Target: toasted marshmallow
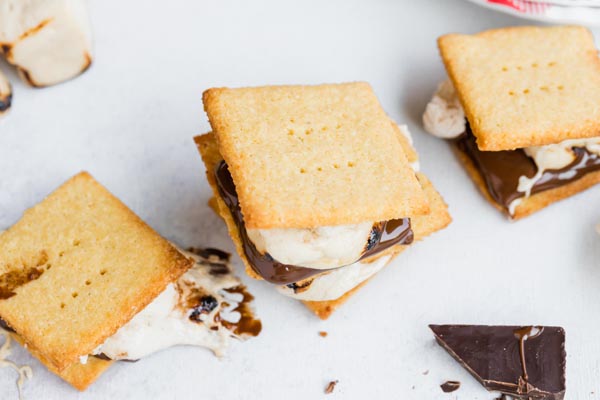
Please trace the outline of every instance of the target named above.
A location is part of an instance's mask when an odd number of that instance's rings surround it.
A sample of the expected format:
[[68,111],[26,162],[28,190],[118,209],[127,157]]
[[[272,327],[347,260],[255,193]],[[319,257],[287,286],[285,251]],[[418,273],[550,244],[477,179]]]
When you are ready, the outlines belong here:
[[4,113],[10,108],[12,100],[12,88],[8,80],[0,70],[0,114]]
[[329,269],[352,264],[359,259],[367,245],[373,226],[372,221],[358,224],[318,227],[307,229],[247,229],[248,236],[259,252],[268,254],[280,263],[317,269]]
[[449,79],[440,83],[430,102],[427,104],[426,109],[423,115],[423,122],[425,130],[436,137],[447,139],[456,138],[465,132],[466,126],[465,114],[454,87]]
[[242,283],[226,264],[219,265],[228,271],[221,270],[216,274],[211,274],[211,267],[196,254],[178,249],[185,255],[195,260],[196,264],[175,282],[171,284],[152,302],[94,351],[93,355],[102,354],[114,360],[125,359],[136,360],[155,352],[176,345],[192,345],[206,347],[212,350],[216,355],[221,356],[229,344],[231,337],[244,339],[248,334],[235,332],[235,325],[243,318],[238,309],[245,300],[243,295],[237,291]]
[[75,77],[87,69],[91,62],[91,29],[84,0],[0,0],[0,46],[7,60],[18,68],[20,76],[32,86],[41,87],[56,84]]
[[392,256],[386,255],[379,258],[371,262],[359,262],[318,275],[310,284],[306,289],[296,291],[292,288],[287,286],[279,286],[278,291],[285,295],[299,300],[312,301],[322,301],[335,300],[354,288],[371,277],[383,268],[390,260]]

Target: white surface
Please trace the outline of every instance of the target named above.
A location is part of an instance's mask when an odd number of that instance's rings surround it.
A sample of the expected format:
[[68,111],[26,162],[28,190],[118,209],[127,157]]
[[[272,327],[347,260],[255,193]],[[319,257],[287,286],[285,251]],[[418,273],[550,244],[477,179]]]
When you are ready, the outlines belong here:
[[[201,102],[201,91],[212,86],[366,80],[372,84],[386,110],[396,121],[408,123],[421,157],[421,166],[449,202],[454,224],[401,255],[390,268],[383,271],[326,322],[321,322],[299,303],[279,294],[267,284],[242,277],[254,294],[265,329],[259,338],[232,346],[226,359],[218,360],[207,350],[187,347],[165,351],[133,364],[119,362],[82,395],[47,371],[21,348],[14,353],[18,363],[33,363],[35,376],[23,390],[27,399],[320,399],[329,380],[340,380],[330,399],[488,399],[492,398],[434,342],[427,323],[554,324],[567,328],[568,399],[597,399],[600,379],[600,241],[593,228],[600,219],[600,186],[519,222],[512,224],[482,199],[445,142],[424,133],[420,115],[444,72],[437,53],[435,37],[451,31],[470,32],[524,22],[461,1],[333,0],[276,1],[272,0],[168,1],[93,1],[90,7],[96,43],[96,62],[85,75],[67,84],[43,90],[28,89],[10,72],[15,91],[13,111],[0,122],[0,228],[13,224],[24,211],[80,169],[88,170],[159,232],[183,246],[208,245],[234,250],[222,223],[206,205],[210,193],[192,137],[209,129]],[[0,398],[16,398],[15,373],[7,368],[0,371]],[[460,391],[444,395],[438,386],[449,378],[463,381]],[[330,334],[324,339],[317,334],[323,329]]]

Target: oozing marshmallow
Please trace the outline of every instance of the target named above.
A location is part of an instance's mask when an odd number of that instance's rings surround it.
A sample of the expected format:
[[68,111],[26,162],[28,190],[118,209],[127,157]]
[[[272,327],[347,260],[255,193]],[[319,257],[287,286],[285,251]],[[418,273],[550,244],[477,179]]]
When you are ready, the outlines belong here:
[[519,182],[518,191],[523,192],[529,196],[533,187],[542,176],[546,170],[558,170],[566,167],[574,162],[576,158],[573,148],[577,147],[584,148],[589,152],[600,156],[600,137],[585,139],[570,139],[556,144],[541,146],[534,146],[523,149],[528,156],[533,159],[538,169],[536,175],[530,178],[524,176],[520,177]]
[[447,139],[456,138],[465,132],[466,122],[464,111],[461,104],[454,87],[449,79],[440,83],[430,102],[427,104],[426,109],[423,115],[423,121],[425,130],[436,137]]
[[359,223],[361,224],[319,227],[306,229],[247,229],[248,236],[261,253],[267,253],[280,263],[317,269],[330,269],[354,263],[359,259],[368,242],[373,226],[372,222]]
[[16,380],[19,397],[20,400],[24,399],[22,393],[23,386],[26,380],[30,380],[33,376],[33,371],[31,367],[27,365],[20,366],[13,362],[8,359],[11,353],[11,338],[10,333],[0,328],[0,336],[4,336],[4,342],[0,348],[0,368],[5,368],[7,367],[14,370],[18,375],[17,382]]
[[360,284],[368,279],[382,269],[392,257],[388,255],[379,258],[372,262],[357,262],[348,266],[330,271],[317,276],[310,284],[307,289],[294,291],[294,289],[287,286],[279,286],[278,289],[282,294],[299,300],[316,301],[324,301],[337,299]]
[[33,86],[44,86],[56,84],[74,77],[84,71],[91,64],[91,31],[85,1],[81,0],[0,0],[0,45],[7,60],[18,68],[22,78]]
[[242,338],[247,335],[236,335],[234,327],[227,328],[238,323],[242,317],[237,308],[245,301],[243,294],[236,292],[242,283],[232,272],[227,265],[223,264],[222,268],[227,268],[227,273],[222,270],[215,274],[210,273],[211,267],[197,255],[180,249],[183,254],[195,260],[196,264],[175,282],[170,284],[158,297],[94,351],[94,355],[103,354],[113,360],[126,359],[138,359],[155,352],[176,345],[194,345],[210,348],[216,355],[221,356],[229,344],[231,337]]

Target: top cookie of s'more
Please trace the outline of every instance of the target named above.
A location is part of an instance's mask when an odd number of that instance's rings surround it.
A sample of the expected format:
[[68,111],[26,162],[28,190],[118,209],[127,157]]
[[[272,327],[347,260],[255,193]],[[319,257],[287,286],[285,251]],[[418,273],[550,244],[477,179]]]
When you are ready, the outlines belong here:
[[186,271],[193,263],[182,255],[87,173],[80,173],[68,181],[37,205],[25,212],[21,220],[0,236],[0,316],[19,336],[30,349],[55,370],[61,371],[79,361],[79,357],[88,355],[147,305],[173,281]]
[[600,61],[591,33],[583,27],[563,26],[559,27],[514,27],[491,30],[472,35],[451,34],[440,37],[438,43],[443,61],[460,99],[480,150],[488,151],[505,150],[558,143],[564,140],[600,136]]
[[228,166],[236,187],[246,227],[262,229],[275,228],[304,228],[347,224],[368,221],[382,221],[426,213],[428,209],[426,198],[412,170],[394,128],[368,83],[348,83],[311,86],[273,86],[235,89],[215,88],[207,90],[202,98],[222,156]]

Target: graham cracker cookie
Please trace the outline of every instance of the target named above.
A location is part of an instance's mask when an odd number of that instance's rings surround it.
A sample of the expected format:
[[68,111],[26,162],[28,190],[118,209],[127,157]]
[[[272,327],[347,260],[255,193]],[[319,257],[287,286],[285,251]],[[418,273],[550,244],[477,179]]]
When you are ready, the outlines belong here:
[[464,166],[467,172],[476,186],[490,204],[514,220],[528,216],[554,203],[574,195],[595,185],[600,183],[600,171],[592,172],[585,175],[579,179],[561,186],[534,194],[527,198],[523,198],[520,204],[516,206],[512,216],[504,207],[496,202],[490,195],[484,179],[481,174],[468,155],[453,145],[453,148],[459,160]]
[[[236,247],[238,253],[245,266],[248,275],[256,279],[262,279],[254,270],[245,257],[243,245],[240,239],[239,231],[227,206],[220,197],[213,172],[216,166],[222,159],[213,133],[208,133],[194,138],[206,167],[207,180],[212,188],[214,196],[209,200],[209,204],[226,223],[230,235]],[[411,224],[416,240],[420,240],[430,234],[447,226],[451,221],[446,204],[425,175],[418,173],[417,178],[430,206],[430,212],[425,215],[411,216]],[[367,282],[363,282],[336,300],[328,301],[303,301],[303,303],[321,319],[326,319],[353,294]],[[404,245],[396,245],[377,255],[377,258],[390,254],[394,257],[408,247]],[[398,142],[405,146],[408,154],[412,154],[410,150],[415,153],[411,158],[411,162],[417,161],[418,157],[410,145],[408,140],[399,139]],[[404,137],[398,129],[398,138]]]
[[79,357],[88,355],[147,305],[173,281],[191,267],[192,262],[182,255],[87,173],[82,172],[69,180],[40,203],[24,213],[22,219],[0,236],[0,316],[22,339],[26,346],[54,370],[60,373],[79,361]]
[[443,62],[456,90],[480,149],[484,151],[510,150],[524,147],[554,144],[568,139],[600,136],[600,61],[592,34],[586,28],[574,26],[531,27],[514,27],[491,30],[472,35],[451,34],[440,37],[438,43]]
[[312,86],[275,86],[233,89],[215,88],[207,90],[203,97],[205,109],[217,141],[219,152],[227,164],[236,186],[243,215],[247,228],[302,228],[394,219],[429,212],[426,198],[418,183],[388,118],[368,83],[347,83]]
[[[78,390],[83,391],[98,379],[100,375],[110,367],[115,361],[102,359],[94,357],[89,357],[86,364],[76,363],[59,372],[54,365],[46,360],[38,353],[34,349],[28,348],[32,355],[38,359],[46,368],[70,384]],[[11,332],[10,334],[13,339],[22,345],[24,345],[24,341],[18,334]]]

